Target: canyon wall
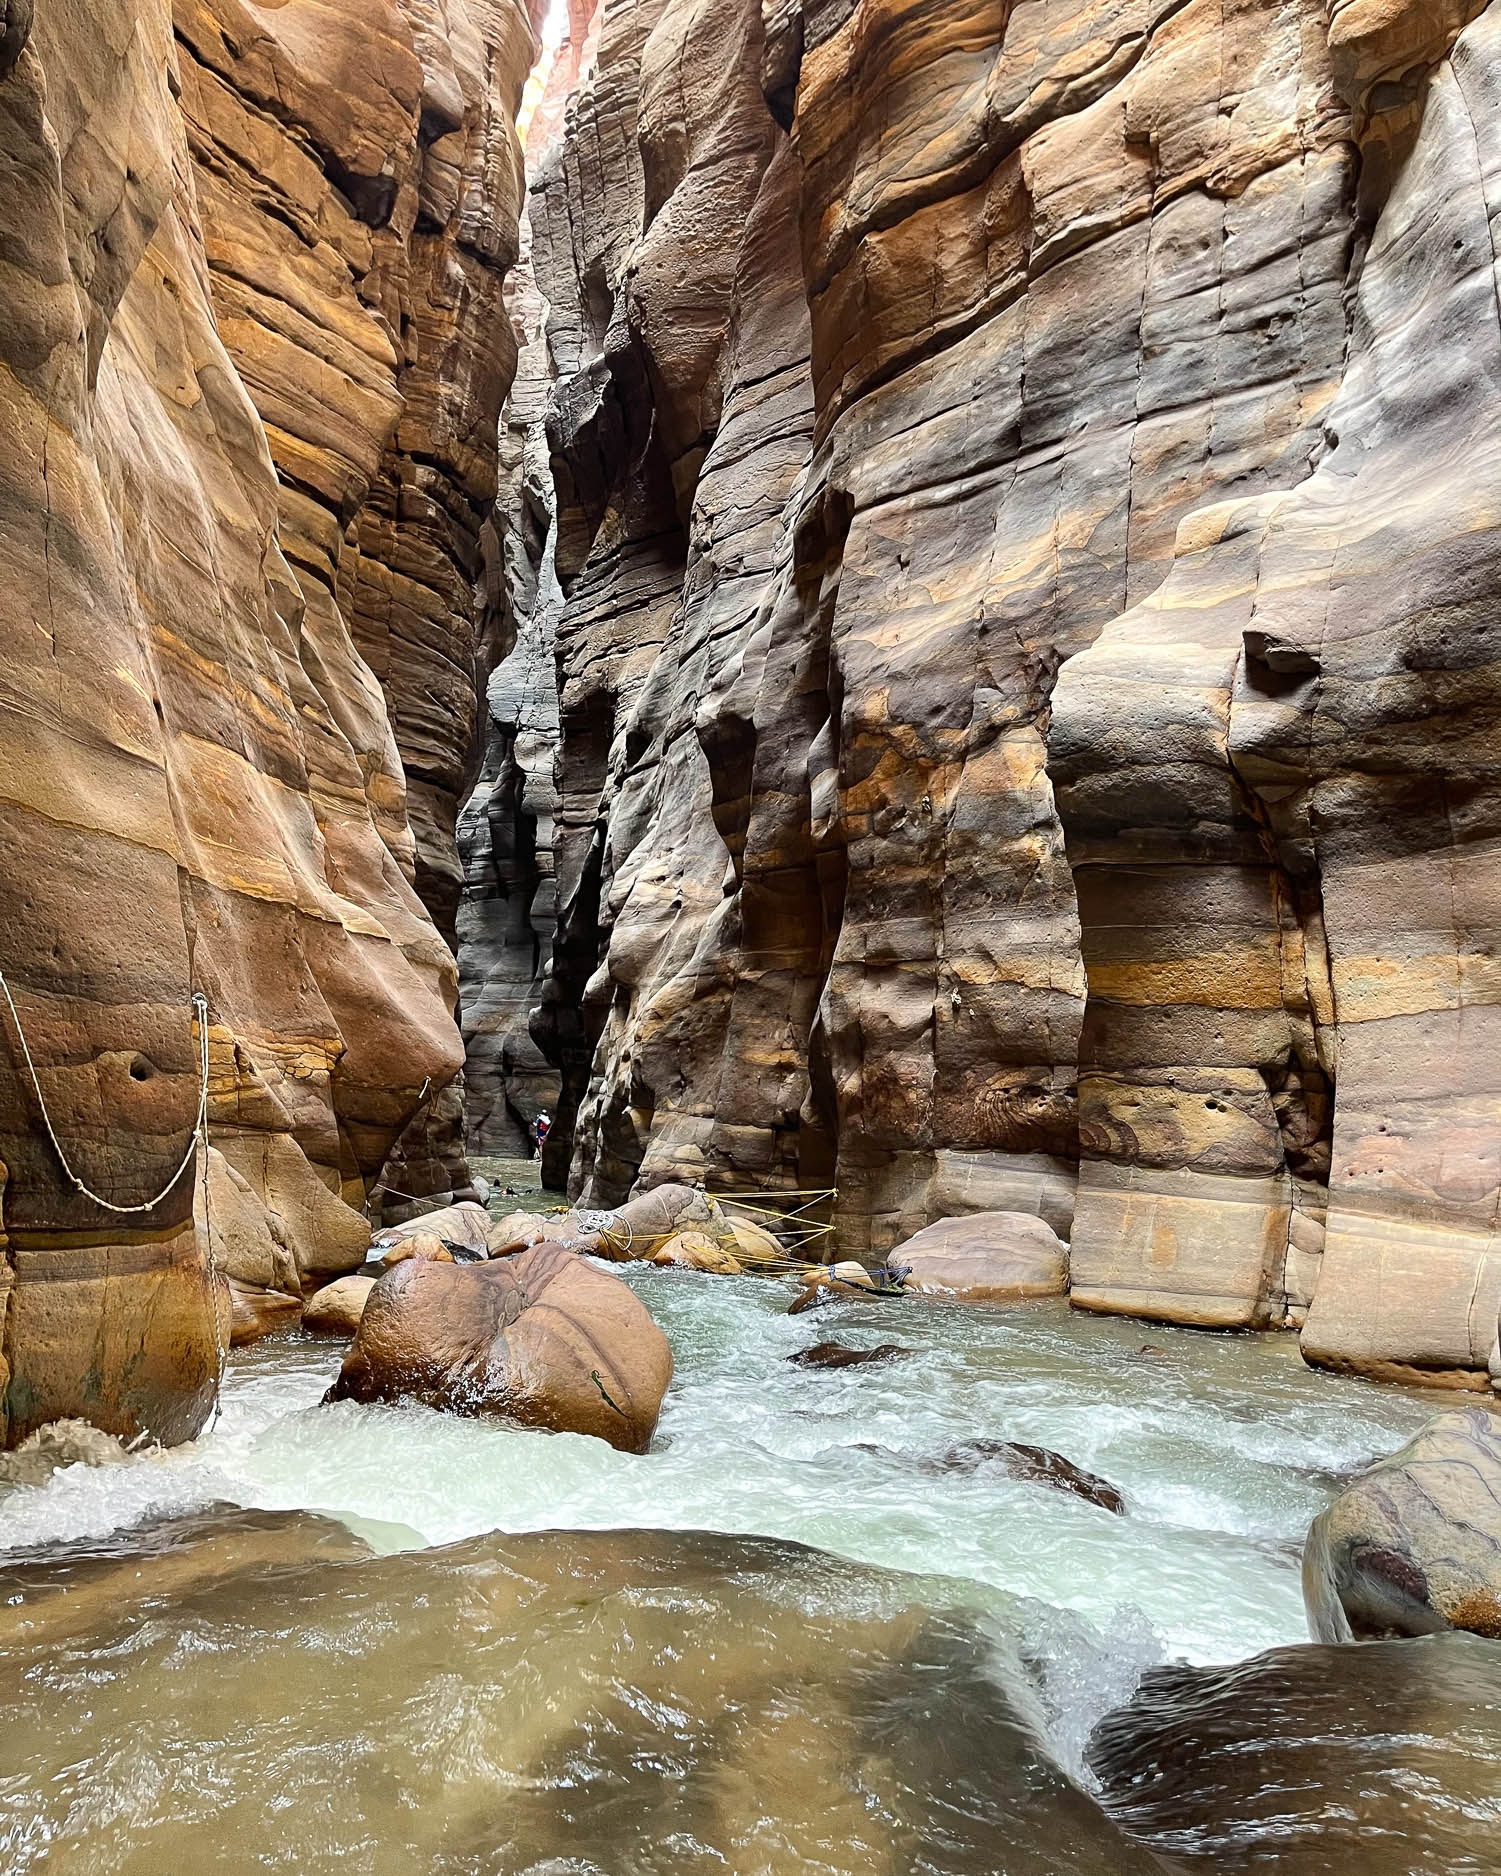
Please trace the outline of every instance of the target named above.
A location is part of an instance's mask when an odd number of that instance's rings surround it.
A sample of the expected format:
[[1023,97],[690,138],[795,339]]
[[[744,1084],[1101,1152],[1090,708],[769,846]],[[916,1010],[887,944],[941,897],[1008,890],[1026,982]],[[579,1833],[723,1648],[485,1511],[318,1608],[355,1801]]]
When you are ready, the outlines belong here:
[[[451,919],[458,883],[451,833],[485,655],[470,588],[495,475],[495,416],[512,368],[499,282],[514,249],[520,173],[512,119],[535,47],[531,22],[507,0],[243,1],[9,0],[0,13],[0,398],[9,445],[0,464],[0,805],[9,856],[0,955],[57,1140],[79,1180],[126,1212],[109,1212],[61,1170],[8,1012],[0,1097],[4,1438],[65,1414],[171,1441],[194,1432],[211,1404],[218,1355],[208,1252],[245,1293],[289,1292],[359,1262],[370,1234],[360,1209],[397,1136],[460,1068],[455,962],[433,919]],[[208,997],[210,1153],[152,1203],[191,1144],[200,1088],[192,990]]]
[[1318,1360],[1483,1380],[1496,1351],[1501,1133],[1489,1048],[1493,630],[1485,623],[1497,296],[1491,220],[1497,22],[1478,0],[947,0],[603,0],[558,134],[533,167],[529,215],[554,385],[521,426],[549,455],[558,740],[553,961],[528,1031],[562,1077],[549,1176],[596,1204],[668,1176],[767,1190],[837,1187],[836,1224],[850,1249],[881,1251],[935,1215],[999,1206],[1038,1211],[1073,1239],[1075,1302],[1188,1322],[1301,1324]]

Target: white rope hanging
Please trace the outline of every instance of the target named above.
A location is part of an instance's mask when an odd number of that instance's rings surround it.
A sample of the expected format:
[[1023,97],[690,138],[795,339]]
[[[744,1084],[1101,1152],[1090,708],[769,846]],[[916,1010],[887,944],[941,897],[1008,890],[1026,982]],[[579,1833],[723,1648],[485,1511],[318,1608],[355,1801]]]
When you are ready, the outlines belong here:
[[94,1203],[116,1215],[136,1215],[152,1211],[167,1197],[188,1169],[205,1129],[209,1083],[208,1006],[203,992],[195,992],[192,999],[198,1029],[200,1052],[200,1087],[197,1117],[184,1157],[171,1177],[156,1196],[142,1204],[120,1205],[93,1190],[75,1171],[53,1125],[17,1008],[4,974],[0,970],[0,984],[14,1024],[45,1129],[64,1172],[75,1188]]
[[208,1140],[207,1117],[210,1069],[207,997],[200,991],[194,991],[192,999],[199,1044],[199,1100],[193,1131],[180,1164],[156,1196],[140,1204],[120,1205],[97,1192],[75,1172],[52,1121],[19,1013],[4,973],[0,970],[0,990],[9,1009],[45,1130],[64,1172],[73,1186],[92,1202],[116,1216],[132,1216],[151,1212],[173,1191],[193,1161],[195,1150],[201,1149],[204,1180],[204,1229],[207,1242],[207,1269],[217,1369],[214,1416],[217,1421],[222,1393],[228,1340],[221,1332],[218,1273],[212,1226],[208,1216]]

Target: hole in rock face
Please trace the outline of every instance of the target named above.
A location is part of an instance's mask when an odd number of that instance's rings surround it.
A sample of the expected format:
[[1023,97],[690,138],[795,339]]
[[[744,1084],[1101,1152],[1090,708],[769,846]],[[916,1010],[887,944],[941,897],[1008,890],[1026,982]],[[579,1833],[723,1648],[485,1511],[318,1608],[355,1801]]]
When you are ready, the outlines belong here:
[[132,1061],[129,1068],[129,1074],[132,1080],[139,1083],[144,1083],[153,1078],[156,1072],[154,1064],[143,1055],[137,1055]]

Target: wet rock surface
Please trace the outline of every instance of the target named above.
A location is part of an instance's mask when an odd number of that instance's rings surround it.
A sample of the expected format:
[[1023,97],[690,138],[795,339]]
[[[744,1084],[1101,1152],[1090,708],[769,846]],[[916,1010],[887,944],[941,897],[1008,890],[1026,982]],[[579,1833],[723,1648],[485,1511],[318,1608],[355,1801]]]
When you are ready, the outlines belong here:
[[562,1246],[545,1244],[492,1263],[473,1265],[406,1259],[380,1280],[365,1303],[354,1342],[328,1398],[376,1403],[412,1399],[450,1413],[499,1415],[525,1426],[593,1435],[626,1452],[646,1451],[673,1371],[668,1343],[644,1306],[621,1281]]
[[885,1363],[907,1356],[914,1352],[900,1344],[884,1343],[867,1348],[857,1348],[831,1341],[823,1341],[789,1355],[787,1359],[792,1364],[811,1369],[825,1371]]
[[[46,1563],[7,1575],[0,1694],[11,1717],[6,1796],[46,1826],[48,1849],[24,1840],[10,1867],[25,1876],[78,1849],[109,1870],[180,1869],[206,1857],[227,1876],[247,1876],[287,1846],[287,1817],[317,1805],[321,1823],[297,1841],[298,1868],[326,1876],[364,1858],[384,1876],[434,1868],[524,1871],[569,1862],[623,1874],[733,1866],[789,1876],[812,1865],[838,1876],[905,1876],[923,1864],[956,1876],[1153,1876],[1163,1865],[1128,1840],[1039,1750],[1030,1720],[1035,1698],[1012,1640],[983,1635],[962,1611],[922,1608],[908,1579],[769,1539],[639,1531],[490,1535],[438,1550],[361,1561],[364,1546],[320,1520],[245,1512],[117,1540],[113,1557],[51,1565],[55,1582],[87,1593],[46,1595]],[[85,1690],[77,1663],[97,1656],[112,1668]]]
[[1091,1740],[1088,1756],[1108,1810],[1122,1825],[1159,1850],[1172,1867],[1299,1876],[1481,1876],[1501,1862],[1501,1809],[1495,1801],[1494,1763],[1501,1746],[1501,1645],[1462,1634],[1352,1646],[1276,1650],[1231,1668],[1153,1668],[1129,1705],[1104,1719]]
[[1501,1639],[1501,1419],[1479,1408],[1441,1415],[1405,1446],[1347,1484],[1311,1528],[1304,1554],[1304,1588],[1311,1630],[1317,1640],[1331,1642],[1423,1635],[1451,1627]]

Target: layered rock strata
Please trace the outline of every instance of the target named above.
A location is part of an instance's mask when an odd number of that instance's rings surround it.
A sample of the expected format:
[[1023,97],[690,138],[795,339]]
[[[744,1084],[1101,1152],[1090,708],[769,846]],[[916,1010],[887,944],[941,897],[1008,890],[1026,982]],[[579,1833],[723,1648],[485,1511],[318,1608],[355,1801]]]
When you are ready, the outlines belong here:
[[1492,652],[1483,619],[1497,294],[1490,224],[1496,18],[1477,1],[1063,1],[1042,5],[606,0],[591,27],[596,47],[533,183],[534,274],[549,304],[559,720],[556,945],[533,1034],[563,1077],[550,1174],[589,1203],[671,1176],[771,1189],[834,1186],[845,1245],[882,1251],[938,1215],[1031,1210],[1072,1240],[1075,1301],[1181,1321],[1301,1324],[1316,1359],[1481,1382],[1495,1356],[1501,1268],[1491,1245],[1501,1167],[1486,976]]
[[[516,200],[506,115],[532,53],[529,25],[507,6],[339,6],[49,0],[5,11],[0,93],[4,236],[0,249],[0,640],[0,810],[9,855],[0,954],[58,1139],[83,1181],[118,1207],[144,1206],[166,1184],[191,1140],[199,1090],[190,990],[208,996],[212,1154],[147,1211],[110,1213],[63,1177],[9,1021],[0,1089],[4,1439],[69,1414],[127,1436],[185,1437],[207,1414],[217,1366],[209,1246],[224,1276],[284,1292],[358,1263],[370,1233],[358,1210],[396,1135],[460,1065],[453,961],[416,890],[404,771],[382,691],[351,633],[351,620],[401,619],[472,689],[471,636],[442,647],[462,609],[464,497],[483,502],[493,445],[483,421],[504,390],[503,340],[455,369],[454,315],[505,260]],[[482,267],[446,232],[456,216],[488,250]]]

